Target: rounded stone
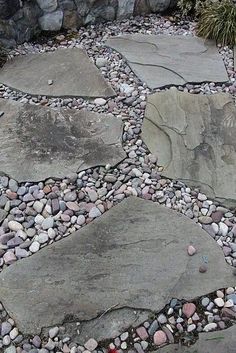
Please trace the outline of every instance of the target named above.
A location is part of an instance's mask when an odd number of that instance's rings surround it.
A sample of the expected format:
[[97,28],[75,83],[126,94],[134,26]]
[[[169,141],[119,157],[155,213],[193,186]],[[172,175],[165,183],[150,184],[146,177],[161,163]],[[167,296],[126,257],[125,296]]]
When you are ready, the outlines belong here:
[[202,298],[201,304],[203,305],[201,306],[207,307],[210,301],[211,300],[207,297],[203,297],[205,298]]
[[30,245],[29,250],[33,253],[35,253],[39,250],[40,246],[39,242],[35,241]]
[[93,351],[97,348],[98,344],[98,343],[95,339],[91,338],[84,344],[84,347],[91,352]]
[[8,224],[9,229],[13,231],[15,231],[22,230],[23,228],[22,224],[16,221],[10,221]]
[[156,331],[153,338],[154,342],[155,345],[160,346],[167,342],[167,337],[164,331],[160,330]]
[[50,228],[53,228],[54,223],[54,219],[51,217],[47,217],[49,218],[44,219],[42,223],[42,227],[45,231],[46,230]]
[[217,324],[213,322],[211,323],[210,323],[205,326],[204,325],[203,331],[208,332],[216,329],[217,328]]
[[49,331],[49,337],[52,339],[56,337],[59,331],[59,327],[56,326],[56,327],[51,328]]
[[102,106],[106,104],[107,102],[105,99],[101,98],[97,98],[94,100],[94,104],[98,106]]
[[90,211],[89,212],[89,217],[92,218],[96,218],[100,216],[101,214],[100,210],[96,207],[92,207]]
[[183,314],[188,318],[189,318],[193,315],[196,310],[196,305],[193,303],[185,303],[183,306]]
[[196,249],[191,245],[189,245],[187,251],[189,256],[192,256],[196,253]]
[[41,244],[46,243],[48,240],[48,234],[46,233],[40,233],[37,238],[37,241]]
[[77,224],[79,225],[83,225],[84,224],[86,220],[84,215],[79,215],[77,219]]
[[6,335],[11,331],[12,327],[12,326],[9,322],[5,321],[6,322],[2,322],[1,327],[1,336],[5,336]]
[[220,308],[222,308],[223,307],[225,303],[223,299],[221,298],[216,298],[215,300],[214,298],[214,303]]
[[167,319],[165,315],[164,314],[160,314],[157,318],[157,321],[161,324],[165,324],[167,321]]
[[202,273],[208,272],[207,271],[207,266],[203,264],[203,266],[202,264],[199,268],[199,272]]

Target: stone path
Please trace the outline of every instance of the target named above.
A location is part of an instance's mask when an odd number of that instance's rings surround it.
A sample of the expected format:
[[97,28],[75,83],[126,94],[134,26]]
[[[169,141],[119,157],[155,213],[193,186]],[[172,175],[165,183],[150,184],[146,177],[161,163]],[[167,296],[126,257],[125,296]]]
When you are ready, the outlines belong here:
[[[121,127],[124,122],[122,151],[118,131],[106,129],[106,141],[111,137],[117,142],[119,151],[127,156],[120,164],[110,166],[104,159],[103,166],[98,167],[96,160],[91,168],[42,181],[18,182],[11,177],[0,176],[0,209],[3,220],[0,229],[0,295],[6,308],[0,304],[0,349],[7,353],[116,353],[115,349],[122,353],[144,353],[163,349],[175,349],[177,343],[193,351],[202,345],[207,348],[212,339],[203,343],[201,332],[205,332],[206,338],[212,336],[207,332],[219,330],[228,340],[223,353],[230,353],[230,345],[234,343],[231,332],[235,329],[236,309],[236,294],[235,269],[229,265],[236,267],[236,219],[234,209],[229,209],[210,199],[195,185],[191,188],[181,181],[166,178],[157,156],[151,154],[140,136],[147,98],[151,93],[141,75],[136,76],[119,53],[103,45],[108,37],[139,32],[147,38],[168,34],[168,40],[185,41],[186,35],[196,44],[193,34],[193,24],[186,22],[176,26],[163,17],[150,16],[145,18],[80,29],[77,34],[60,35],[42,44],[24,44],[11,53],[16,56],[23,55],[26,60],[29,54],[41,58],[48,53],[54,56],[64,49],[64,53],[83,47],[91,60],[91,65],[86,57],[86,63],[93,66],[93,61],[100,70],[102,79],[115,93],[110,97],[86,99],[75,96],[50,98],[44,95],[33,97],[0,84],[0,95],[6,103],[15,100],[25,105],[28,116],[40,115],[41,121],[46,118],[50,124],[35,124],[39,131],[43,130],[40,141],[51,141],[55,126],[63,143],[67,142],[63,130],[74,136],[73,130],[64,125],[51,124],[51,117],[59,116],[62,108],[72,108],[65,113],[77,117],[82,122],[81,114],[97,116],[96,123],[101,116]],[[219,92],[231,92],[233,97],[236,89],[231,48],[210,46],[210,61],[217,62],[220,68],[209,80],[216,82],[216,74],[220,73],[223,81],[230,80],[227,84],[205,83],[178,85],[178,91],[207,94]],[[57,84],[57,80],[49,78],[46,74],[47,89]],[[30,137],[34,128],[32,122],[24,135]],[[83,135],[83,124],[79,124],[79,141]],[[0,122],[6,118],[4,110],[0,109]],[[185,64],[190,56],[193,63],[194,56],[185,53]],[[12,139],[11,123],[7,133]],[[196,71],[189,65],[185,65],[194,73],[196,78]],[[63,80],[71,79],[71,70]],[[92,132],[90,125],[85,132]],[[128,236],[134,243],[128,244]],[[112,158],[121,158],[112,153]],[[211,67],[206,74],[212,73]],[[151,78],[155,77],[153,70]]]
[[[4,270],[0,279],[1,292],[0,299],[8,311],[14,314],[15,321],[22,332],[26,334],[40,333],[42,327],[64,322],[71,315],[79,321],[90,320],[99,316],[108,308],[115,306],[119,308],[125,307],[145,309],[156,312],[162,309],[166,303],[173,297],[186,299],[196,297],[236,282],[231,270],[225,262],[223,255],[212,238],[208,236],[189,220],[168,209],[137,198],[129,198],[80,231],[57,243],[47,247],[31,257],[18,262]],[[190,258],[187,252],[187,248],[190,243],[197,249],[197,254]],[[207,265],[208,269],[206,273],[201,274],[198,269],[203,265]]]
[[126,157],[121,144],[122,122],[112,116],[85,111],[63,110],[54,110],[40,106],[35,106],[23,104],[17,102],[0,99],[0,110],[5,114],[1,117],[0,134],[1,143],[0,156],[1,171],[11,176],[16,180],[20,182],[27,181],[38,181],[53,178],[63,178],[66,174],[74,173],[98,165],[104,165],[109,164],[113,166]]
[[29,54],[25,56],[16,57],[6,63],[0,72],[0,82],[1,82],[17,90],[33,95],[37,95],[57,97],[110,97],[115,95],[115,91],[111,87],[104,79],[98,70],[89,59],[86,53],[82,49],[76,48],[64,50],[62,49],[52,52],[48,52],[37,54]]
[[172,89],[168,91],[151,95],[148,98],[143,128],[142,136],[150,151],[158,156],[159,163],[164,166],[164,174],[169,178],[181,180],[191,185],[198,186],[210,196],[232,207],[236,206],[236,177],[235,173],[236,167],[236,108],[232,98],[229,95],[221,94],[209,96],[193,95],[186,93],[180,92],[176,89]]
[[152,89],[170,85],[183,85],[187,83],[208,82],[226,82],[228,79],[223,63],[217,51],[215,43],[205,41],[199,38],[179,36],[153,35],[134,34],[132,35],[125,35],[108,39],[106,45],[114,49],[123,55],[134,72]]

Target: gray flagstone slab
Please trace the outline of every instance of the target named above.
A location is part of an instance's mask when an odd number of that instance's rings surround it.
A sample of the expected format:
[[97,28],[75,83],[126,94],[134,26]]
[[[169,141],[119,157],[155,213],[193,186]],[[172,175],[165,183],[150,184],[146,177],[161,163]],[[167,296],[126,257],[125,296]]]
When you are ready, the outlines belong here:
[[113,166],[123,160],[126,156],[121,144],[123,126],[122,121],[111,115],[96,113],[84,110],[61,109],[55,110],[41,106],[20,103],[8,100],[0,99],[0,111],[5,112],[0,119],[0,170],[1,174],[7,174],[19,182],[44,180],[50,178],[62,178],[70,174],[92,167],[109,164]]
[[90,60],[85,51],[79,48],[71,49],[58,49],[52,52],[48,52],[35,54],[30,54],[19,56],[7,61],[0,71],[0,82],[14,89],[33,95],[39,95],[53,97],[83,97],[90,98],[101,97],[105,98],[117,95],[112,88],[105,80],[97,68]]
[[[121,308],[134,308],[148,310],[153,312],[161,310],[171,298],[190,299],[213,291],[219,288],[234,286],[236,281],[231,268],[226,264],[223,253],[217,243],[204,231],[186,217],[160,205],[134,197],[130,197],[104,214],[99,218],[87,226],[58,242],[48,246],[32,256],[18,261],[7,268],[0,274],[0,300],[10,315],[15,321],[21,332],[35,334],[45,327],[68,321],[83,321],[95,319],[99,317],[110,308],[117,310]],[[187,254],[187,248],[190,243],[197,249],[197,253],[191,257]],[[204,273],[199,273],[199,268],[204,262],[207,258],[208,271]]]
[[202,191],[206,192],[208,196],[216,199],[231,207],[236,206],[236,108],[231,96],[223,93],[212,95],[196,95],[180,92],[176,89],[172,89],[168,91],[156,93],[149,96],[142,131],[142,136],[144,140],[151,152],[157,155],[159,164],[164,166],[163,174],[168,177],[181,180],[196,187],[200,187]]
[[183,85],[187,83],[214,82],[224,82],[228,81],[228,76],[222,59],[217,49],[215,42],[211,41],[207,41],[200,38],[189,36],[171,35],[154,35],[132,34],[130,35],[123,35],[109,38],[106,42],[106,45],[114,49],[123,55],[130,67],[142,81],[146,82],[149,87],[153,89],[165,86],[176,85]]

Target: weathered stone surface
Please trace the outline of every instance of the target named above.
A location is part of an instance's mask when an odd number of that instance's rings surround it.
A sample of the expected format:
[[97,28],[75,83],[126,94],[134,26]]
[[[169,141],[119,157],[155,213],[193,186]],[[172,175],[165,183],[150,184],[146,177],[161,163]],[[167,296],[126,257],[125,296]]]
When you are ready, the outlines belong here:
[[114,37],[107,40],[106,44],[122,54],[126,59],[131,68],[141,80],[147,83],[150,88],[156,88],[171,85],[182,85],[188,83],[195,83],[208,81],[213,82],[224,82],[228,81],[227,73],[223,61],[220,56],[214,42],[202,40],[204,39],[188,36],[150,35],[139,34],[134,34],[130,35],[123,35],[118,37]]
[[236,205],[236,108],[230,96],[226,94],[206,95],[194,95],[187,93],[180,92],[175,89],[172,89],[166,92],[157,93],[149,96],[146,110],[142,136],[150,151],[158,156],[159,164],[165,167],[163,174],[170,178],[182,180],[192,185],[201,187],[201,189],[211,197],[218,199],[228,205]]
[[43,11],[48,12],[52,12],[56,10],[57,8],[57,4],[58,6],[57,0],[36,0],[39,6]]
[[0,172],[9,175],[14,179],[20,182],[25,181],[36,181],[43,180],[50,177],[61,178],[71,173],[98,165],[104,165],[109,164],[114,165],[121,161],[126,156],[121,144],[122,122],[113,116],[85,111],[68,110],[53,110],[45,107],[26,104],[24,105],[13,101],[0,99],[0,110],[5,113],[1,118],[0,133]]
[[236,341],[236,324],[228,329],[214,332],[204,333],[200,333],[197,341],[194,345],[190,347],[175,345],[169,345],[152,353],[214,353],[235,353]]
[[[107,97],[114,96],[115,92],[106,82],[94,64],[90,60],[84,50],[78,48],[74,49],[59,49],[53,52],[49,52],[41,54],[31,54],[14,58],[6,63],[0,71],[0,82],[20,91],[35,95],[41,95],[61,97],[71,96],[82,97]],[[49,79],[54,82],[50,85],[48,83]]]
[[78,327],[75,322],[72,322],[64,324],[65,329],[65,334],[69,335],[73,340],[75,342],[82,344],[92,337],[97,341],[101,341],[109,338],[113,338],[117,337],[120,333],[125,331],[131,327],[136,327],[141,324],[146,320],[148,320],[150,313],[149,311],[135,310],[127,308],[122,308],[124,309],[114,310],[107,313],[103,316],[89,321],[82,322],[79,327],[79,335],[78,332]]
[[[21,260],[7,268],[0,274],[0,300],[15,322],[22,333],[38,333],[42,326],[52,326],[72,317],[77,321],[90,320],[98,317],[109,308],[135,308],[158,311],[172,298],[184,298],[188,300],[223,287],[235,286],[235,278],[230,267],[226,264],[222,251],[213,239],[198,226],[182,215],[149,201],[131,197],[114,207],[97,220],[66,238],[43,249],[31,257]],[[199,273],[198,268],[206,255],[208,259],[208,271],[203,274]],[[189,243],[193,244],[198,252],[190,258],[186,250]]]
[[0,225],[2,221],[6,218],[7,214],[7,212],[5,210],[1,209],[0,210]]
[[46,13],[42,16],[39,18],[39,22],[40,26],[43,31],[58,31],[61,29],[63,18],[63,11],[61,10],[57,10],[51,13]]
[[135,0],[119,0],[119,2],[117,14],[117,19],[121,19],[130,16],[132,16],[134,11]]

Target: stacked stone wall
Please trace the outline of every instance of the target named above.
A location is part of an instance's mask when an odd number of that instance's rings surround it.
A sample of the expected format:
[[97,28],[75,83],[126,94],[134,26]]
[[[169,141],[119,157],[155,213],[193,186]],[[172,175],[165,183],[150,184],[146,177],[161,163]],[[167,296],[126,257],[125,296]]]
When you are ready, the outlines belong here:
[[127,18],[133,15],[137,15],[160,12],[163,12],[175,5],[176,0],[0,0],[0,44],[9,47],[13,47],[17,44],[30,40],[33,36],[43,31],[58,31],[62,29],[72,29],[89,24],[110,21],[117,19]]

